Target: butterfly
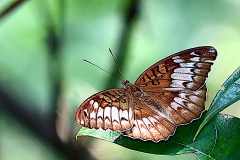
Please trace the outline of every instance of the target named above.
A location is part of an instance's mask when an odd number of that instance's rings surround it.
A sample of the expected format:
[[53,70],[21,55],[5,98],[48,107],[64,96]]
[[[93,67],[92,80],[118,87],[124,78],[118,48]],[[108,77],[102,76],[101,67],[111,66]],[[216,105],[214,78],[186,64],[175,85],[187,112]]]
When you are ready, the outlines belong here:
[[77,123],[84,127],[107,130],[118,131],[124,135],[134,139],[149,140],[154,142],[158,142],[162,140],[167,140],[176,130],[177,126],[190,123],[200,117],[205,108],[204,104],[206,99],[206,87],[205,82],[214,60],[216,59],[217,53],[216,49],[210,46],[203,46],[185,50],[171,55],[157,62],[144,71],[133,84],[126,80],[122,81],[123,87],[105,90],[93,95],[86,100],[78,107],[75,115]]

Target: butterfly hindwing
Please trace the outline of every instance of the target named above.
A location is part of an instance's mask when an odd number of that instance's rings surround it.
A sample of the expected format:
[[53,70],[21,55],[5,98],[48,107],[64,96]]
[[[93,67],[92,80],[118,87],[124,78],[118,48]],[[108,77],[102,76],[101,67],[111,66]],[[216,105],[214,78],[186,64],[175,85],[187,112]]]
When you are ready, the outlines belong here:
[[155,112],[145,104],[139,101],[135,103],[134,110],[134,116],[135,118],[133,123],[133,127],[129,130],[123,133],[131,138],[145,140],[150,140],[156,142],[160,141],[161,140],[165,140],[169,138],[169,136],[173,135],[175,131],[176,127],[169,119],[162,114],[159,114]]
[[78,109],[76,113],[76,119],[79,124],[85,127],[91,128],[100,129],[100,128],[105,130],[108,129],[116,131],[123,131],[128,129],[132,127],[133,117],[133,110],[130,103],[128,95],[124,91],[123,89],[111,89],[109,90],[103,91],[96,94],[90,97],[84,102],[81,105]]
[[185,90],[175,91],[154,92],[147,92],[147,93],[155,102],[159,104],[158,108],[155,104],[155,106],[152,106],[157,109],[161,108],[162,113],[171,121],[176,125],[185,124],[190,122],[194,120],[195,119],[199,118],[204,109],[204,104],[206,97],[205,98],[206,91],[206,87],[204,86],[203,88],[196,91]]

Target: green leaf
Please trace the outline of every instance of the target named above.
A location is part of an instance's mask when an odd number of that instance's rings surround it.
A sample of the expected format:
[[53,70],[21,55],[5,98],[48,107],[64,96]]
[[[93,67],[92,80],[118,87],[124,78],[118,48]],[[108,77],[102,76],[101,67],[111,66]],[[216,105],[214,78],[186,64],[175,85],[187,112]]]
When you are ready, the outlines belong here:
[[213,117],[226,108],[240,99],[240,66],[239,68],[235,70],[232,74],[224,83],[222,87],[218,92],[211,104],[205,118],[199,127],[199,128],[196,133],[194,139],[196,138],[202,129]]
[[79,136],[90,136],[101,139],[106,140],[111,142],[115,142],[113,141],[116,140],[121,134],[118,132],[110,131],[106,131],[99,129],[100,130],[85,128],[86,127],[82,127],[79,131],[76,137],[77,138]]
[[204,114],[201,119],[195,121],[189,125],[181,126],[177,129],[176,133],[167,141],[163,141],[156,143],[148,141],[134,140],[125,136],[119,134],[119,133],[111,131],[107,131],[91,129],[83,128],[79,130],[78,136],[89,136],[106,140],[130,149],[143,152],[155,154],[168,155],[172,155],[188,153],[194,153],[198,159],[215,159],[219,160],[232,159],[240,159],[240,154],[239,150],[240,142],[239,136],[240,130],[240,119],[226,115],[219,114],[213,118],[211,122],[207,124],[199,135],[197,139],[193,143],[193,137],[199,125],[205,117]]

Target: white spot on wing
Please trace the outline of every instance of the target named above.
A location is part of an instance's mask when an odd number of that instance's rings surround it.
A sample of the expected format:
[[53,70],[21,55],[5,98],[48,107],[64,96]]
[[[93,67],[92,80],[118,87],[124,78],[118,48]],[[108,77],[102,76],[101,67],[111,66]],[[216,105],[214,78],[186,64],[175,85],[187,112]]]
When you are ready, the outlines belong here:
[[200,56],[194,52],[193,52],[191,53],[189,54],[191,55],[196,56]]
[[133,118],[133,112],[131,106],[129,109],[129,120],[132,120]]
[[104,119],[109,118],[110,120],[110,107],[106,107],[104,110]]
[[134,138],[140,138],[141,136],[141,135],[137,126],[136,126],[132,128],[132,134]]
[[189,63],[180,63],[180,67],[195,67],[196,62],[195,64],[195,62],[191,62]]
[[172,81],[172,82],[170,86],[173,87],[178,87],[185,88],[184,83],[185,82],[187,81],[173,80]]
[[96,113],[94,111],[90,113],[90,120],[91,118],[94,119],[96,118]]
[[145,117],[143,119],[142,117],[142,121],[146,124],[147,127],[151,124],[149,120]]
[[201,58],[199,57],[194,57],[189,60],[194,61],[198,61],[196,62],[201,61]]
[[103,118],[103,109],[100,107],[98,110],[97,117],[99,117]]
[[176,110],[178,110],[179,107],[183,108],[181,107],[183,106],[181,106],[175,102],[171,102],[171,107]]
[[182,99],[178,97],[174,97],[174,101],[180,104],[183,104],[183,99]]
[[154,124],[158,122],[156,119],[151,116],[148,117],[149,121],[150,121]]
[[96,110],[98,107],[98,102],[94,102],[93,105],[93,106]]
[[142,120],[136,120],[138,124],[141,134],[141,138],[146,139],[151,139],[152,138],[147,128],[143,122]]
[[93,105],[94,101],[95,100],[90,100],[90,102],[89,102],[91,106]]
[[176,92],[183,90],[183,88],[177,87],[179,88],[175,88],[169,87],[171,88],[164,88],[163,90],[167,91]]
[[112,107],[112,121],[116,121],[119,122],[119,112],[117,108],[116,107]]
[[174,59],[173,61],[176,63],[180,63],[184,62],[184,59]]
[[165,119],[169,120],[170,122],[174,122],[172,118],[170,116],[168,112],[163,113],[161,112],[157,113],[159,114],[159,117],[163,117]]
[[85,120],[81,119],[80,124],[83,125],[84,125],[84,121]]
[[80,124],[83,125],[84,125],[84,121],[83,112],[81,110],[80,117]]
[[175,71],[173,72],[180,73],[194,73],[190,70],[193,68],[177,68],[173,70]]
[[126,118],[124,119],[128,120],[128,114],[127,110],[122,111],[121,109],[119,112],[121,118]]
[[179,59],[181,57],[179,56],[175,56],[171,58],[174,60],[175,59]]
[[192,81],[193,79],[192,80],[192,75],[186,74],[177,73],[173,73],[172,75],[171,73],[171,78],[175,79],[184,80]]

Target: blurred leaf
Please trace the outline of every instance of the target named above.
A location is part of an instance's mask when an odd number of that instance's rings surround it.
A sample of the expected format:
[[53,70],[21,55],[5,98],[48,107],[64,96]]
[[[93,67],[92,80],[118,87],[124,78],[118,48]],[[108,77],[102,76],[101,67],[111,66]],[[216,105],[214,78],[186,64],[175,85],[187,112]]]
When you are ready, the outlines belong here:
[[199,127],[199,128],[195,135],[194,139],[196,138],[202,129],[213,117],[226,108],[240,99],[240,66],[239,68],[235,70],[232,74],[224,83],[221,89],[220,89],[212,102],[208,111],[205,118]]
[[3,18],[7,15],[11,13],[17,9],[22,3],[23,5],[23,2],[27,1],[25,0],[14,0],[16,1],[11,1],[13,2],[9,3],[8,7],[7,5],[5,9],[4,7],[4,9],[0,11],[0,18]]
[[239,136],[240,130],[240,119],[226,115],[219,114],[213,118],[211,122],[207,124],[199,135],[195,142],[193,142],[193,137],[199,125],[205,117],[205,115],[200,119],[196,121],[189,125],[182,126],[178,128],[174,136],[173,136],[167,141],[163,141],[156,143],[148,141],[134,140],[125,136],[123,136],[116,132],[91,129],[83,128],[79,130],[78,136],[89,136],[106,140],[130,149],[143,152],[155,154],[170,155],[182,154],[187,153],[193,153],[200,159],[215,159],[219,160],[226,159],[235,159],[240,158],[240,155],[238,147],[240,144]]

